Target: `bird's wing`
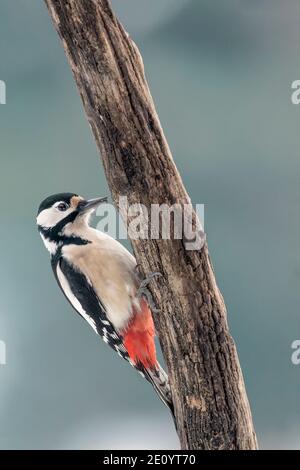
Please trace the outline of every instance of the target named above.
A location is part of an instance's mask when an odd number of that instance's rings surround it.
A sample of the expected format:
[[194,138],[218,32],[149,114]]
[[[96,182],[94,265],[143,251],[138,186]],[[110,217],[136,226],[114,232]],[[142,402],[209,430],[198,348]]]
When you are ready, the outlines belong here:
[[105,309],[88,280],[82,273],[76,270],[68,261],[61,257],[53,268],[56,279],[62,291],[75,310],[91,325],[97,334],[122,357],[131,363],[130,358],[123,343],[123,339],[115,330],[113,326],[107,317]]

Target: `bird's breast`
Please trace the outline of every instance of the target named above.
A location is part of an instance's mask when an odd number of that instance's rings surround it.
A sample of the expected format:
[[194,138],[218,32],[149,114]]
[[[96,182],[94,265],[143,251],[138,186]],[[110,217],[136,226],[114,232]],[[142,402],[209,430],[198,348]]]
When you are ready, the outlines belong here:
[[135,273],[135,260],[128,251],[128,256],[123,247],[119,250],[118,245],[112,245],[111,247],[101,246],[101,243],[92,243],[83,246],[77,245],[68,245],[63,248],[62,253],[68,262],[72,264],[74,268],[80,271],[88,279],[99,299],[105,308],[107,315],[117,331],[123,330],[129,322],[134,312],[134,308],[138,306],[138,301],[136,297],[137,287],[137,281]]

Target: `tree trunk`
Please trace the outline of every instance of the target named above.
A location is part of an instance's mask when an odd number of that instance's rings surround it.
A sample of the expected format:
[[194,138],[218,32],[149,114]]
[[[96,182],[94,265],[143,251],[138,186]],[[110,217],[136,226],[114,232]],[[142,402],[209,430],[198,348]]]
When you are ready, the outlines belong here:
[[[164,276],[153,280],[150,290],[161,311],[153,316],[170,378],[178,433],[183,449],[256,449],[257,445],[250,409],[235,346],[228,329],[225,304],[217,286],[206,243],[201,250],[189,250],[184,240],[177,240],[172,236],[172,240],[152,239],[131,240],[136,258],[144,276],[157,270]],[[137,48],[115,16],[108,0],[45,0],[55,26],[60,36],[77,84],[87,116],[100,151],[108,183],[115,203],[125,218],[125,209],[119,205],[119,196],[127,196],[128,204],[141,203],[150,209],[151,204],[189,204],[190,200],[176,167],[159,121],[145,77],[142,60]]]

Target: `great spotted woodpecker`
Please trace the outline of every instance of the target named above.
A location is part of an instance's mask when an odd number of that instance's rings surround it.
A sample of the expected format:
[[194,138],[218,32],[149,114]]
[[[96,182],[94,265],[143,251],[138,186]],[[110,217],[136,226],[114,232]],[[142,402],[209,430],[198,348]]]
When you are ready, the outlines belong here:
[[151,383],[161,399],[173,411],[172,400],[167,375],[159,364],[156,357],[154,324],[148,302],[138,295],[140,282],[136,267],[136,260],[120,243],[106,234],[90,227],[89,222],[91,215],[98,205],[106,201],[106,198],[87,200],[73,193],[61,193],[46,198],[39,206],[37,218],[38,229],[45,245],[50,253],[53,272],[62,291],[75,310],[83,317],[103,340],[134,367]]

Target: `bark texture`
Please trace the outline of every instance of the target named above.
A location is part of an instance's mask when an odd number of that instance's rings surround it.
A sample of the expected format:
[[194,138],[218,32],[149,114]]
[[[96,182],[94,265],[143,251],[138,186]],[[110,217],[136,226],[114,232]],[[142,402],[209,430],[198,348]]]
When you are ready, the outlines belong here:
[[[143,275],[158,271],[164,276],[152,281],[151,290],[155,300],[161,311],[154,317],[170,379],[178,432],[182,449],[255,449],[257,445],[247,396],[235,346],[228,329],[225,304],[217,286],[206,243],[201,251],[188,251],[183,240],[141,240],[132,240],[134,252]],[[88,119],[101,155],[108,183],[117,207],[120,195],[127,196],[129,204],[142,203],[149,209],[152,203],[189,204],[190,200],[176,167],[159,121],[145,77],[143,63],[137,48],[115,16],[108,0],[44,0],[61,39],[75,78]]]

